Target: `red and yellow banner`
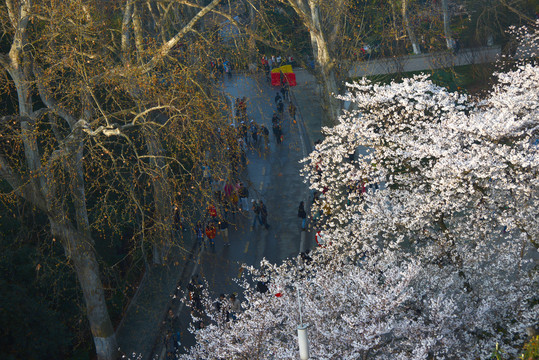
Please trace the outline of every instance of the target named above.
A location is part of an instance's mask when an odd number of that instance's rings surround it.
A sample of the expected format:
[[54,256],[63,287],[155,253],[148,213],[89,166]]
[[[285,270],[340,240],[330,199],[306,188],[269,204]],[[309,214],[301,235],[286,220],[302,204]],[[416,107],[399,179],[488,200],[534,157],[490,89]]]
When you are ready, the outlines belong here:
[[275,68],[271,70],[271,73],[293,73],[292,65],[283,65],[283,66]]
[[295,86],[297,85],[296,81],[296,77],[294,73],[291,65],[284,65],[280,67],[271,70],[271,82],[273,86],[280,86],[287,82],[291,86]]

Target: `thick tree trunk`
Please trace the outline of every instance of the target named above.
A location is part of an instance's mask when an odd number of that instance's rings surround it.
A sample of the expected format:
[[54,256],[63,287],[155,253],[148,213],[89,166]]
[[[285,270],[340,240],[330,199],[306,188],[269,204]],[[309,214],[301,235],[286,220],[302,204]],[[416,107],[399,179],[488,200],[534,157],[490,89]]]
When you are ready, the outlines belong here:
[[319,6],[317,1],[309,0],[309,5],[311,16],[312,25],[309,29],[313,51],[313,55],[317,61],[319,73],[319,78],[321,85],[323,106],[326,113],[325,124],[330,125],[336,124],[341,108],[341,102],[335,97],[338,93],[338,87],[334,68],[335,62],[330,55],[327,43],[322,30],[320,21]]
[[336,97],[339,92],[335,72],[331,67],[324,64],[320,64],[321,79],[322,78],[321,84],[323,95],[322,99],[323,103],[323,106],[326,111],[326,115],[325,124],[331,126],[336,124],[337,120],[341,113],[341,103]]
[[[97,354],[99,360],[116,360],[118,348],[113,327],[109,316],[102,283],[100,279],[99,267],[94,250],[87,210],[84,181],[83,158],[84,134],[80,126],[76,125],[72,127],[72,132],[65,140],[65,147],[61,150],[57,160],[70,175],[72,183],[67,186],[70,191],[58,187],[59,183],[55,177],[53,162],[46,173],[46,187],[47,211],[53,237],[58,238],[62,243],[67,257],[73,264],[84,296],[87,314]],[[74,209],[75,220],[69,220],[70,216],[65,207],[65,197],[71,196],[71,202]]]
[[[256,64],[257,62],[257,55],[256,42],[254,36],[251,35],[248,40],[249,62]],[[255,9],[249,2],[245,2],[249,10],[249,18],[248,23],[252,34],[256,33],[257,27],[257,23],[256,18]]]
[[[49,215],[52,236],[61,240],[67,256],[73,262],[84,296],[87,309],[87,313],[99,360],[115,360],[118,348],[106,304],[102,284],[100,280],[98,264],[89,237],[81,234],[89,234],[89,226],[85,200],[82,170],[82,142],[73,141],[67,144],[68,149],[58,151],[68,151],[70,156],[65,155],[58,158],[73,175],[73,200],[79,231],[54,219],[61,219],[65,222],[69,215],[61,211],[59,193],[52,184],[56,184],[54,174],[43,172],[35,130],[29,84],[32,83],[26,79],[32,78],[26,63],[26,72],[20,66],[21,62],[13,62],[8,68],[17,89],[21,119],[21,137],[23,141],[27,167],[35,174],[42,174],[33,177],[25,191],[34,194],[23,194],[23,197],[30,200],[35,199],[34,205],[50,214],[56,213],[60,215],[54,217]],[[16,55],[12,59],[21,61],[21,55]]]
[[396,8],[395,10],[396,5],[394,1],[390,1],[391,9],[391,17],[394,33],[395,40],[398,40],[399,36],[398,38],[397,18],[397,13]]
[[153,186],[155,213],[154,211],[154,228],[152,232],[153,254],[153,264],[164,264],[166,256],[173,239],[173,202],[171,196],[172,192],[169,187],[167,181],[167,176],[163,162],[161,158],[164,152],[156,134],[150,133],[145,135],[148,153],[151,157],[150,162],[154,171],[152,184]]
[[450,24],[450,15],[448,5],[448,0],[441,0],[442,11],[443,15],[444,31],[444,33],[446,41],[446,45],[448,49],[452,49],[454,45],[451,33]]
[[[19,96],[19,109],[21,113],[21,137],[23,141],[27,167],[35,174],[43,174],[32,178],[30,186],[24,190],[33,194],[22,194],[25,199],[31,200],[35,199],[34,205],[50,214],[56,213],[60,215],[54,217],[49,215],[52,235],[62,241],[66,255],[73,262],[84,296],[87,309],[87,313],[99,360],[115,360],[118,348],[109,316],[102,286],[99,275],[99,270],[89,235],[89,225],[84,192],[84,182],[82,172],[82,142],[75,142],[67,144],[69,155],[64,154],[63,159],[59,159],[73,175],[73,203],[75,207],[76,220],[79,231],[55,219],[67,219],[69,215],[61,211],[59,193],[52,184],[57,183],[53,173],[43,173],[33,121],[29,91],[26,84],[31,82],[22,80],[29,77],[25,74],[11,69],[11,73],[17,76],[13,77]],[[38,203],[42,198],[45,203]]]
[[411,42],[414,54],[420,54],[421,52],[420,47],[414,32],[413,28],[410,23],[407,10],[407,0],[401,0],[402,2],[402,9],[401,7],[403,20],[410,42]]
[[153,181],[155,208],[155,224],[156,228],[154,232],[153,259],[153,264],[164,264],[173,239],[172,225],[172,202],[169,195],[170,191],[165,178],[160,177]]
[[97,355],[99,360],[115,360],[117,357],[118,347],[111,321],[108,312],[102,284],[100,279],[99,268],[90,239],[84,236],[68,224],[58,221],[51,217],[49,217],[52,235],[61,240],[69,258],[73,263],[85,299],[87,315],[93,337]]

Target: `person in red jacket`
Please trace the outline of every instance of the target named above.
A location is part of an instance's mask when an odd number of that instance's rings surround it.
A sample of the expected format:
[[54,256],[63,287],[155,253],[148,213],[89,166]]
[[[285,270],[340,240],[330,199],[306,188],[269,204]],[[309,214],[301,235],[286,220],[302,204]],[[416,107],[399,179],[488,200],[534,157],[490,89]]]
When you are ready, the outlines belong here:
[[208,223],[206,227],[206,235],[209,241],[210,246],[214,247],[215,245],[214,240],[216,236],[217,231],[215,225],[212,223]]

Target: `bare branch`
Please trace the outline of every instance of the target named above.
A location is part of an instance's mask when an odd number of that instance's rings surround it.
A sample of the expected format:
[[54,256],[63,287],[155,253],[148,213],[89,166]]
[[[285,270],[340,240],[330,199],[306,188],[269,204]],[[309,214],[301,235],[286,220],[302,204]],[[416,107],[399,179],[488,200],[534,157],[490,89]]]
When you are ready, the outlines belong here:
[[23,50],[23,48],[26,44],[26,30],[29,20],[30,8],[30,4],[29,0],[22,0],[21,3],[19,13],[19,18],[17,24],[15,28],[16,29],[15,34],[9,54],[11,61],[12,66],[18,69],[21,67],[21,63],[20,55]]
[[171,50],[194,26],[200,19],[218,5],[221,0],[213,0],[210,4],[206,6],[193,17],[190,22],[179,31],[174,37],[164,44],[160,48],[157,55],[156,55],[147,63],[143,65],[142,69],[143,73],[146,73],[156,66],[157,62],[164,58]]
[[505,0],[500,0],[500,3],[505,6],[511,11],[518,15],[521,19],[522,18],[531,24],[535,23],[535,20],[531,18],[514,7]]
[[10,186],[17,195],[27,200],[35,206],[42,210],[46,212],[47,210],[46,204],[44,200],[32,185],[32,182],[28,181],[24,181],[19,175],[14,172],[2,155],[0,155],[0,175]]
[[13,1],[11,0],[6,0],[6,4],[8,12],[9,18],[14,29],[15,28],[16,30],[17,26],[17,17],[15,13],[15,9],[13,5]]
[[135,117],[130,124],[135,125],[137,120],[142,117],[150,113],[150,112],[162,109],[176,109],[175,107],[167,105],[163,105],[161,106],[157,106],[149,108],[138,114]]
[[50,109],[63,119],[69,124],[71,129],[77,120],[68,112],[69,111],[59,106],[48,89],[41,80],[43,73],[41,69],[36,65],[34,65],[34,75],[36,78],[36,83],[40,97],[44,104]]
[[[260,42],[267,46],[272,48],[283,52],[288,50],[278,45],[277,46],[277,42],[272,42],[252,31],[247,27],[243,26],[236,21],[230,14],[224,13],[218,10],[214,9],[210,11],[215,14],[219,15],[225,18],[233,25],[239,29],[241,28],[245,33]],[[199,8],[204,8],[200,5],[191,3],[190,2],[182,1],[181,3],[188,6]],[[198,32],[191,30],[196,33]]]

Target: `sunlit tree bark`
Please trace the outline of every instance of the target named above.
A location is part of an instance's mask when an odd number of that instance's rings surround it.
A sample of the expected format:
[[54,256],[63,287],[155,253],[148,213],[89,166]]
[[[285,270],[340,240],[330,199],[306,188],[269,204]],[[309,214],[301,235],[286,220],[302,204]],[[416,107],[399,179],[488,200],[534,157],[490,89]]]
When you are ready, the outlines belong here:
[[451,32],[450,23],[451,19],[448,4],[448,0],[441,0],[442,11],[444,32],[446,43],[447,48],[450,49],[453,47],[453,41]]
[[408,35],[409,39],[411,43],[414,54],[420,54],[421,52],[419,44],[416,37],[414,29],[410,21],[408,13],[408,0],[401,0],[401,12],[403,20],[404,26]]

